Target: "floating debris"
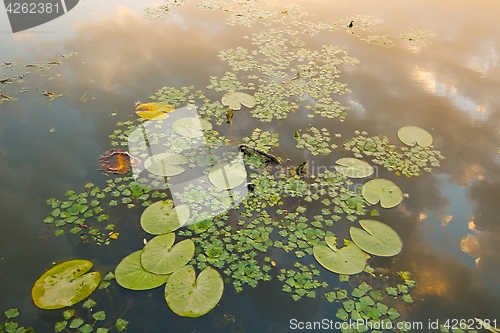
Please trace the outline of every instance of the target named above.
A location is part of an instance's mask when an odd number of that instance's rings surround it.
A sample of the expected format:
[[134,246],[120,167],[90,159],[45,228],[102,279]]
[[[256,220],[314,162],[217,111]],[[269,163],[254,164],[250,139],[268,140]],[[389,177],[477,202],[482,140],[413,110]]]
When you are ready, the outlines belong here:
[[55,93],[44,90],[42,90],[42,95],[52,98],[56,96],[56,94]]
[[124,151],[111,149],[99,157],[99,163],[101,170],[102,170],[108,173],[119,174],[126,174],[130,169],[133,166],[139,165],[141,162],[140,160],[130,155],[128,152]]
[[0,98],[1,96],[2,100],[13,100],[13,98],[2,93],[0,93]]
[[304,177],[308,175],[309,173],[307,167],[307,160],[298,165],[294,170],[297,175],[301,177]]
[[227,124],[228,122],[231,126],[232,125],[233,111],[233,109],[228,109],[227,114]]
[[263,157],[266,161],[267,162],[271,162],[279,164],[280,164],[284,161],[281,158],[274,155],[270,153],[264,151],[258,148],[245,144],[241,144],[240,143],[239,148],[243,153],[248,154],[254,154]]

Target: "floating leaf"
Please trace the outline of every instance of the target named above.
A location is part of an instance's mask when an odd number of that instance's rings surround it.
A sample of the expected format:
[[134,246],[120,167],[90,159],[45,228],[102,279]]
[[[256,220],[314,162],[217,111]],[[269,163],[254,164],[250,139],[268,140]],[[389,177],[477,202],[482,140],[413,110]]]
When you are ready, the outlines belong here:
[[223,281],[219,273],[212,268],[206,267],[196,279],[195,271],[193,265],[187,265],[172,274],[166,285],[165,292],[165,298],[168,305],[172,311],[180,316],[191,317],[199,317],[211,311],[218,303],[222,297],[224,286]]
[[241,105],[243,105],[249,108],[253,108],[256,104],[256,100],[253,96],[246,93],[240,92],[231,92],[226,94],[222,97],[221,101],[224,106],[228,106],[232,109],[235,110],[239,110],[241,109]]
[[327,245],[315,245],[313,248],[313,253],[316,260],[325,268],[333,272],[341,274],[356,274],[362,272],[366,264],[366,258],[362,251],[355,244],[345,240],[345,246],[335,251]]
[[9,319],[18,317],[19,315],[20,314],[18,309],[16,308],[10,308],[4,312],[6,318]]
[[145,290],[155,288],[165,283],[168,279],[170,275],[159,275],[146,271],[142,266],[140,262],[140,257],[142,250],[140,250],[130,254],[121,261],[116,268],[115,275],[116,282],[122,287],[133,290]]
[[203,136],[203,131],[210,130],[212,129],[212,124],[206,120],[195,117],[187,117],[176,120],[172,125],[172,127],[175,132],[183,136],[188,137],[199,137]]
[[240,162],[237,162],[231,165],[227,163],[220,163],[212,167],[208,175],[209,179],[217,188],[224,189],[229,189],[234,188],[240,185],[247,180],[247,174],[246,169],[244,164]]
[[433,138],[431,134],[425,130],[419,127],[413,126],[405,126],[400,128],[398,132],[398,138],[404,143],[409,146],[413,146],[417,144],[422,147],[426,147],[431,145],[433,141]]
[[364,251],[371,254],[381,256],[393,256],[399,253],[402,248],[402,241],[395,231],[384,223],[374,220],[362,220],[358,222],[364,230],[356,227],[350,227],[350,235],[355,244]]
[[140,258],[142,266],[149,272],[157,274],[168,274],[176,271],[184,266],[190,261],[194,254],[195,246],[192,240],[188,239],[182,241],[172,246],[175,238],[175,234],[171,233],[163,235],[156,236],[146,244],[141,254]]
[[171,176],[178,175],[184,172],[185,168],[181,165],[188,163],[188,159],[180,154],[170,153],[161,153],[149,157],[145,160],[144,165],[147,170],[152,173],[161,176]]
[[369,181],[363,185],[362,192],[363,197],[371,204],[373,205],[380,201],[381,206],[384,208],[391,208],[397,206],[402,200],[403,194],[400,188],[393,182],[389,180],[385,179],[377,178]]
[[93,314],[92,317],[97,321],[101,321],[106,319],[106,315],[104,311],[100,310],[102,311],[99,311]]
[[171,232],[177,229],[186,223],[190,215],[189,206],[184,204],[174,207],[173,206],[173,200],[163,200],[155,203],[147,207],[141,216],[141,225],[144,230],[149,233],[155,235],[163,234]]
[[63,312],[63,317],[65,320],[69,320],[74,315],[75,311],[74,309],[70,309],[72,310],[67,310]]
[[72,320],[70,324],[70,328],[77,328],[81,326],[82,324],[83,326],[84,321],[80,318],[76,318]]
[[122,331],[125,330],[129,322],[123,319],[119,318],[120,319],[117,319],[115,326],[118,331]]
[[139,117],[150,120],[154,119],[155,120],[160,120],[165,119],[169,117],[168,113],[176,110],[167,104],[155,102],[149,103],[141,104],[136,107],[136,113]]
[[348,177],[357,178],[362,178],[367,177],[373,174],[374,170],[372,166],[368,163],[364,161],[354,158],[340,158],[335,162],[340,165],[335,167],[336,171]]
[[63,331],[66,327],[68,323],[67,321],[64,321],[60,322],[56,322],[54,327],[55,331],[55,332],[59,332]]
[[58,309],[75,304],[89,296],[97,287],[100,281],[100,274],[95,272],[84,274],[91,269],[93,265],[90,261],[84,260],[71,260],[53,267],[43,274],[35,283],[32,289],[32,298],[34,302],[39,308],[46,309]]
[[119,174],[125,174],[129,171],[132,166],[138,165],[142,162],[140,160],[130,155],[128,152],[124,151],[111,149],[99,157],[99,163],[101,170],[102,170],[108,173]]
[[92,299],[87,299],[89,300],[85,301],[83,305],[81,306],[86,309],[90,309],[96,306],[98,304]]

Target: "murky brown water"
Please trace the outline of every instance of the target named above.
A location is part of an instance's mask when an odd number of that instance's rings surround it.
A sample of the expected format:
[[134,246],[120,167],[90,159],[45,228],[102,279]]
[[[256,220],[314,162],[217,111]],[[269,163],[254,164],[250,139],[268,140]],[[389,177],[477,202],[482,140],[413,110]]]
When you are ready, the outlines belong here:
[[[397,142],[396,131],[403,125],[421,126],[433,134],[435,147],[447,158],[432,173],[409,179],[397,177],[398,185],[411,196],[395,209],[383,213],[384,220],[398,232],[404,243],[403,252],[392,260],[379,260],[380,264],[394,270],[412,270],[416,275],[415,305],[404,316],[409,322],[451,318],[466,319],[476,317],[500,320],[500,229],[499,225],[500,199],[500,26],[497,21],[500,3],[493,1],[439,1],[389,1],[376,5],[363,1],[336,2],[318,1],[297,1],[310,15],[304,18],[313,21],[344,19],[356,15],[374,15],[384,20],[375,33],[393,36],[397,45],[391,49],[367,43],[341,29],[311,38],[312,45],[331,44],[342,46],[361,63],[343,69],[339,80],[348,84],[352,92],[338,99],[353,108],[345,122],[331,121],[330,131],[349,138],[357,128],[373,135],[382,134]],[[43,26],[13,35],[4,14],[0,20],[0,61],[18,62],[18,72],[29,62],[56,60],[61,53],[77,53],[52,70],[29,74],[22,82],[0,87],[7,96],[27,86],[28,92],[18,95],[18,101],[0,104],[0,196],[1,225],[0,240],[0,310],[19,306],[23,325],[36,325],[37,332],[50,331],[51,315],[35,307],[30,298],[31,285],[51,263],[79,257],[92,260],[102,272],[112,270],[125,255],[141,247],[142,238],[137,236],[141,209],[116,213],[124,235],[107,249],[81,243],[69,236],[54,238],[52,229],[41,222],[48,212],[44,199],[61,196],[67,189],[79,189],[89,180],[100,186],[107,180],[97,169],[97,157],[110,147],[108,137],[118,121],[134,117],[134,101],[144,101],[161,86],[206,86],[210,76],[221,76],[228,68],[217,57],[217,51],[250,44],[241,37],[268,28],[258,24],[251,28],[224,24],[228,13],[203,11],[191,4],[175,10],[170,19],[163,21],[145,21],[142,10],[149,4],[131,1],[107,2],[83,1],[69,14]],[[282,285],[276,279],[238,294],[227,288],[219,306],[209,314],[198,319],[177,318],[166,306],[159,290],[138,294],[116,286],[104,302],[117,313],[127,310],[130,332],[287,332],[290,318],[308,321],[335,318],[335,306],[320,299],[294,301],[280,290]],[[293,151],[295,143],[288,128],[324,127],[321,117],[310,119],[292,114],[285,120],[268,124],[252,123],[221,129],[221,133],[233,137],[248,136],[254,126],[279,131],[282,151]],[[430,29],[438,35],[425,39],[431,44],[426,48],[414,47],[397,38],[411,29]],[[39,93],[42,89],[65,94],[51,103]],[[340,155],[337,151],[320,162],[330,166]],[[235,317],[239,324],[223,325],[225,313]],[[395,179],[394,175],[380,169],[380,176]],[[12,73],[4,69],[2,75]]]

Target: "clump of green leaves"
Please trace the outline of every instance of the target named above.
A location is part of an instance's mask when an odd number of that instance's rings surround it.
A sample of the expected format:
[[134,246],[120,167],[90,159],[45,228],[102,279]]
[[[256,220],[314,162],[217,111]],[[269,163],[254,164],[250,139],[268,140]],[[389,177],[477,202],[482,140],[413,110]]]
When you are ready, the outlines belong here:
[[[340,73],[339,64],[356,64],[357,60],[348,56],[346,51],[339,47],[325,44],[320,51],[306,48],[299,38],[288,30],[281,31],[277,29],[252,35],[252,43],[256,46],[256,50],[251,50],[240,47],[220,52],[220,58],[227,61],[232,70],[220,78],[211,78],[208,88],[217,91],[224,92],[251,90],[255,91],[256,105],[251,111],[254,117],[265,122],[269,122],[273,119],[285,119],[289,113],[302,107],[313,112],[308,116],[313,117],[315,113],[327,118],[336,118],[345,119],[348,109],[333,99],[333,95],[342,95],[350,91],[345,84],[336,81]],[[290,38],[284,37],[287,33],[295,36]]]
[[328,288],[328,283],[317,280],[313,277],[320,275],[320,272],[313,263],[308,266],[297,262],[293,265],[296,269],[287,270],[282,268],[277,278],[284,283],[282,290],[286,292],[292,293],[292,298],[296,301],[305,296],[311,298],[316,298],[316,289],[320,287],[324,288]]
[[[393,322],[401,316],[397,308],[401,306],[405,303],[412,303],[413,301],[410,295],[410,291],[415,285],[415,281],[411,280],[408,274],[406,280],[402,274],[404,282],[395,286],[387,286],[376,289],[370,284],[364,281],[355,286],[352,290],[339,289],[325,293],[325,298],[330,302],[339,302],[341,306],[336,313],[336,317],[342,321],[347,321],[366,320],[372,324],[379,323],[381,328],[383,322],[385,327],[389,327],[389,323]],[[358,326],[358,332],[364,332],[369,328]],[[372,280],[372,283],[384,284],[378,280]]]
[[398,147],[389,143],[388,137],[382,135],[369,137],[367,133],[356,131],[356,137],[344,143],[344,148],[353,152],[355,157],[361,158],[365,156],[369,157],[373,163],[381,165],[390,171],[394,171],[398,174],[402,173],[408,177],[421,175],[421,170],[428,172],[432,172],[432,167],[439,167],[439,161],[445,158],[439,151],[435,150],[432,144],[424,148],[417,145],[413,147]]
[[278,214],[282,215],[281,222],[278,226],[280,239],[274,241],[274,247],[281,248],[286,252],[294,251],[295,255],[299,258],[312,254],[313,246],[318,244],[324,238],[326,234],[332,234],[328,230],[326,233],[323,229],[322,219],[316,219],[312,222],[308,222],[308,218],[305,215],[306,208],[302,206],[298,206],[294,212],[289,212],[285,213],[282,209],[277,211]]
[[55,323],[54,328],[55,332],[62,332],[89,333],[95,331],[98,333],[106,333],[115,329],[120,332],[125,330],[128,324],[126,320],[119,318],[115,321],[110,321],[104,310],[97,311],[93,311],[98,303],[89,298],[81,307],[88,310],[88,316],[79,316],[75,315],[75,309],[65,310],[62,315],[64,320]]
[[7,310],[4,313],[6,319],[4,323],[0,325],[0,332],[3,333],[35,333],[35,330],[31,327],[26,328],[22,326],[19,325],[18,322],[14,321],[13,319],[18,317],[20,314],[19,310],[16,308],[11,308]]
[[278,137],[278,133],[271,133],[268,131],[263,131],[259,128],[255,128],[250,137],[245,137],[241,140],[245,143],[251,146],[267,152],[273,147],[279,147]]
[[301,135],[296,131],[295,137],[297,141],[297,148],[305,148],[309,150],[312,155],[316,155],[320,154],[327,155],[331,152],[331,148],[337,148],[337,145],[333,144],[329,144],[330,139],[330,135],[329,131],[325,127],[320,130],[314,127],[312,127],[307,131],[312,133],[305,133]]
[[107,180],[108,186],[102,189],[91,183],[87,183],[84,190],[78,194],[73,190],[66,191],[65,195],[65,199],[61,200],[54,198],[49,199],[45,202],[52,208],[51,214],[44,219],[44,223],[51,224],[58,228],[55,232],[56,237],[65,234],[65,229],[69,229],[70,234],[79,234],[81,238],[84,242],[92,242],[98,245],[109,245],[112,239],[117,239],[119,235],[115,230],[115,224],[109,223],[104,226],[99,225],[105,221],[109,221],[110,215],[105,213],[105,208],[116,206],[119,204],[124,204],[129,208],[133,208],[140,203],[145,207],[151,204],[151,198],[162,198],[167,197],[165,193],[157,191],[153,191],[148,187],[138,182],[132,181],[133,177],[119,177]]
[[[196,250],[195,257],[190,263],[196,264],[199,269],[203,269],[209,265],[218,268],[224,269],[223,273],[233,280],[233,286],[237,292],[242,291],[242,285],[245,284],[255,287],[260,280],[266,281],[271,279],[269,273],[271,266],[267,264],[262,264],[257,261],[257,251],[266,252],[271,245],[270,235],[274,229],[271,225],[272,219],[265,213],[251,221],[245,228],[237,230],[226,224],[225,221],[229,218],[226,213],[205,221],[190,225],[186,231],[179,231],[179,235],[187,236],[191,238],[196,245]],[[237,224],[244,225],[246,221],[242,221]]]

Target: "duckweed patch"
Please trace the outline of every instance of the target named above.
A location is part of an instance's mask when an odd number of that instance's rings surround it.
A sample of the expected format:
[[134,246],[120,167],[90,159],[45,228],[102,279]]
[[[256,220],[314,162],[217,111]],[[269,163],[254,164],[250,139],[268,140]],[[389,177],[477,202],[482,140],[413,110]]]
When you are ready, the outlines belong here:
[[297,141],[297,148],[305,148],[310,151],[312,155],[319,155],[317,154],[327,155],[331,152],[331,148],[336,149],[337,145],[329,143],[330,139],[330,135],[329,131],[325,127],[320,130],[312,126],[308,131],[312,134],[307,133],[301,134],[303,135],[297,134],[294,136]]
[[280,269],[280,274],[276,277],[284,283],[282,290],[285,292],[291,293],[291,297],[296,301],[303,297],[316,298],[316,289],[320,287],[324,288],[328,288],[328,283],[314,279],[314,277],[320,275],[320,271],[316,269],[314,263],[307,266],[298,262],[294,264],[295,269],[285,270],[287,269]]
[[355,133],[357,136],[344,143],[344,149],[348,150],[353,152],[355,157],[359,158],[368,157],[373,163],[384,166],[388,171],[395,171],[397,175],[403,174],[409,177],[421,175],[422,171],[431,172],[433,167],[440,167],[440,160],[444,159],[440,151],[435,150],[432,144],[423,147],[416,145],[410,148],[406,147],[398,147],[389,143],[388,137],[383,135],[368,137],[368,133],[356,131]]

